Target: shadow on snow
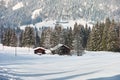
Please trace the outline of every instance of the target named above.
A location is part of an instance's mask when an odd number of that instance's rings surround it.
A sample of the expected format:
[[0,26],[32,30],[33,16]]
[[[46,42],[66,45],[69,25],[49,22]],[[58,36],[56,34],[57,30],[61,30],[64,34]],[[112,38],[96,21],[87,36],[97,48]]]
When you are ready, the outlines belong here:
[[107,77],[97,78],[91,79],[87,79],[90,80],[120,80],[120,75],[115,75],[117,76]]
[[73,75],[62,77],[50,79],[48,80],[65,80],[72,79],[78,77],[87,75],[96,73],[101,71],[102,70],[99,70],[95,71],[86,73]]

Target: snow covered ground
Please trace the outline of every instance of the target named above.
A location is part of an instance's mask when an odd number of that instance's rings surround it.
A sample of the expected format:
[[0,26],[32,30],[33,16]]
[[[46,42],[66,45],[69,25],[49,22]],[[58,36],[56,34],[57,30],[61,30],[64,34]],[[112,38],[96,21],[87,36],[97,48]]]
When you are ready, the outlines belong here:
[[[0,50],[0,80],[120,80],[120,55],[119,53],[105,52],[88,52],[87,50],[85,55],[80,57],[76,56],[67,56],[49,55],[41,55],[43,56],[36,55],[33,53],[33,49],[25,48],[15,48],[17,49],[10,47],[2,47],[1,45]],[[15,49],[17,54],[15,57]]]
[[[62,23],[58,23],[63,27],[66,28],[71,27],[73,30],[75,23],[80,24],[84,26],[86,26],[87,23],[88,27],[92,28],[94,24],[94,22],[90,21],[87,22],[87,21],[83,19],[78,19],[80,20],[73,20],[63,21],[59,21]],[[56,24],[56,20],[44,20],[46,21],[39,22],[34,25],[33,24],[25,25],[20,26],[20,29],[25,30],[25,28],[26,26],[35,27],[39,29],[39,28],[46,27],[50,27],[54,28]],[[41,9],[39,9],[37,10],[34,12],[33,12],[32,16],[33,14],[32,19],[35,19],[33,18],[39,14],[39,11],[41,11]]]

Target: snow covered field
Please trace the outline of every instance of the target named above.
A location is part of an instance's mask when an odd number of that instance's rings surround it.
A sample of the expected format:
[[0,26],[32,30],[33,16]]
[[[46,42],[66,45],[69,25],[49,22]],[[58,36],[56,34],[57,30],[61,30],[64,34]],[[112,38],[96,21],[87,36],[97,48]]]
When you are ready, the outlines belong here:
[[25,48],[17,48],[17,56],[15,56],[15,48],[7,47],[0,47],[0,80],[120,80],[120,55],[119,53],[105,52],[88,52],[87,50],[85,55],[81,57],[75,56],[67,56],[49,55],[41,55],[43,56],[36,55],[33,53],[33,49]]

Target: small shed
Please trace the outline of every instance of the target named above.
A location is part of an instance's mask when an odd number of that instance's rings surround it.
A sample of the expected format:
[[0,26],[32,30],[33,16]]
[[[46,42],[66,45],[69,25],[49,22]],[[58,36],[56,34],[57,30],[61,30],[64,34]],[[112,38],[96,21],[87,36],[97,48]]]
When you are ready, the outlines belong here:
[[45,53],[46,49],[42,47],[38,47],[34,49],[34,53],[37,54],[47,54]]
[[66,55],[71,55],[70,52],[70,48],[67,46],[63,44],[59,44],[53,48],[50,49],[52,53],[53,54]]

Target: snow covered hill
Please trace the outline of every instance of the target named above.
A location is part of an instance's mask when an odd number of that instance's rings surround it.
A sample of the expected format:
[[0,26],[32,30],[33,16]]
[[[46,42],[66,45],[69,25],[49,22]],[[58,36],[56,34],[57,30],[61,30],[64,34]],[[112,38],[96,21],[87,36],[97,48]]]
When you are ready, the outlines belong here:
[[13,27],[20,25],[34,24],[45,20],[47,19],[50,20],[57,20],[61,17],[65,18],[63,19],[74,20],[83,19],[87,21],[102,21],[107,17],[114,18],[118,21],[120,17],[119,12],[120,14],[120,0],[33,0],[0,0],[0,24],[1,24]]
[[2,47],[1,45],[0,50],[0,80],[120,80],[120,68],[119,70],[120,64],[120,55],[119,53],[107,52],[92,52],[86,51],[86,54],[80,57],[74,56],[67,56],[49,55],[41,55],[43,56],[36,55],[33,53],[33,49],[25,48],[17,48],[17,56],[15,56],[15,48],[11,47]]

